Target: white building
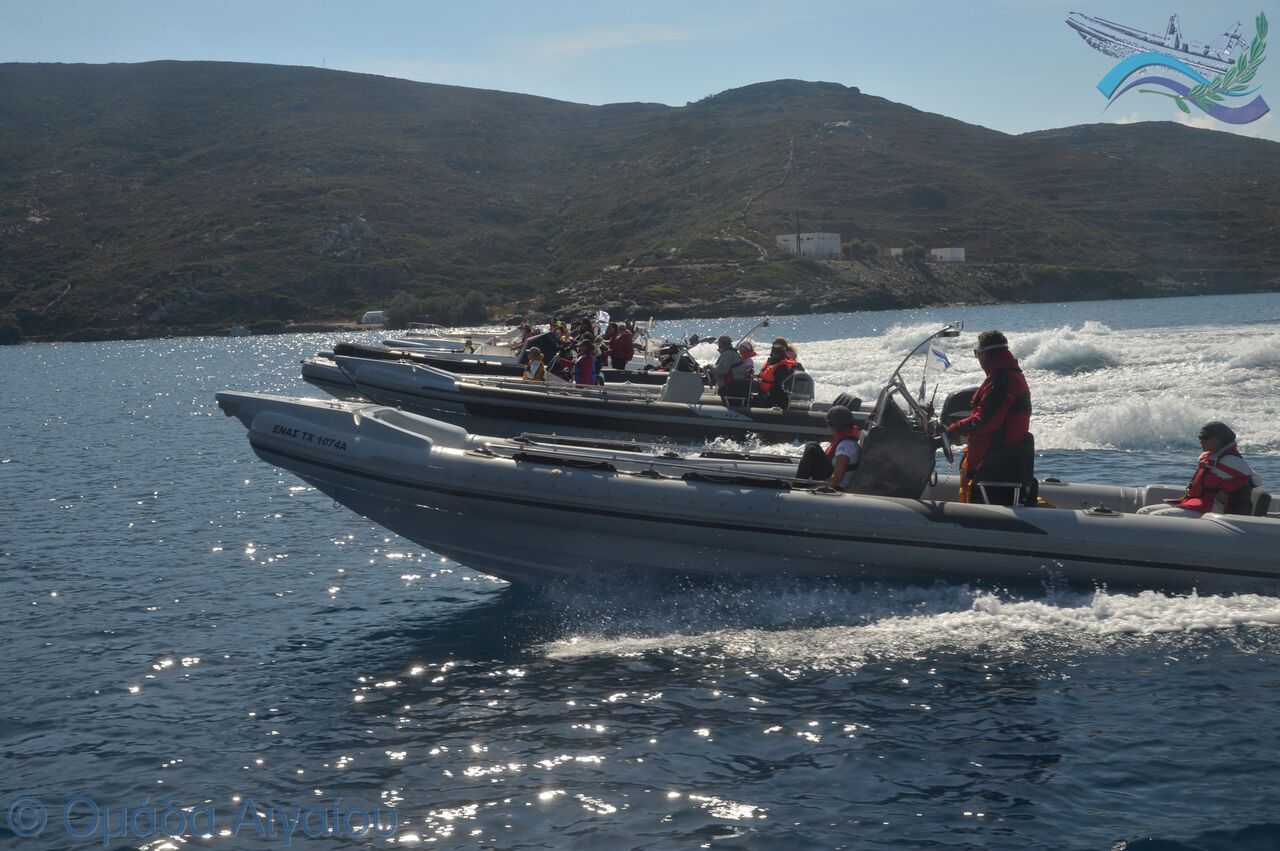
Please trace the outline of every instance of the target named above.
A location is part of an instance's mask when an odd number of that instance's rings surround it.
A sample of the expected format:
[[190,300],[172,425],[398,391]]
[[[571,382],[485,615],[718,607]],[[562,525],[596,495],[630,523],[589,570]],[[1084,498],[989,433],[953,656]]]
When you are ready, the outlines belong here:
[[841,253],[841,238],[839,233],[799,233],[799,250],[797,251],[797,234],[792,233],[776,236],[777,247],[792,254],[820,259],[827,259],[838,258]]
[[965,248],[961,247],[950,247],[948,248],[935,248],[929,249],[929,260],[945,262],[965,262]]
[[904,253],[904,249],[900,247],[892,247],[887,250],[889,258],[901,258]]
[[361,318],[360,323],[366,325],[384,325],[386,321],[385,311],[379,310],[375,311],[367,311]]

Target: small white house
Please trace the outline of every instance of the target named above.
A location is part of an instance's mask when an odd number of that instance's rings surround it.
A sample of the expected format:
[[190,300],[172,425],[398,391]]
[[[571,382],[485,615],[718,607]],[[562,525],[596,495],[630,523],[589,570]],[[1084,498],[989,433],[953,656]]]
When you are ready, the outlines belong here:
[[965,248],[961,247],[949,247],[947,248],[935,248],[929,249],[929,259],[934,261],[947,262],[965,262]]
[[890,258],[901,258],[904,253],[904,249],[900,247],[892,247],[887,249],[887,253]]
[[375,311],[368,311],[364,313],[360,321],[362,325],[386,325],[386,311],[380,310]]
[[777,247],[789,253],[819,259],[831,259],[838,258],[841,253],[841,236],[837,233],[799,233],[799,250],[797,250],[797,234],[793,233],[776,236],[776,243]]

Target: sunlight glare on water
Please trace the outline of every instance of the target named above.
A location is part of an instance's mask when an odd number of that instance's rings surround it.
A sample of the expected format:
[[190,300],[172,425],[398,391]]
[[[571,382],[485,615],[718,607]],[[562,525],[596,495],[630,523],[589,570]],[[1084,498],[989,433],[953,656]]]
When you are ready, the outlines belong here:
[[[299,378],[299,360],[344,338],[303,335],[2,347],[0,484],[9,498],[0,549],[0,670],[5,674],[4,789],[57,801],[88,793],[104,806],[135,806],[161,792],[216,805],[224,826],[245,797],[286,806],[331,799],[397,811],[397,847],[1055,847],[1108,848],[1150,840],[1240,848],[1275,847],[1280,706],[1273,698],[1280,650],[1280,601],[1273,597],[959,585],[857,585],[777,580],[667,582],[618,574],[556,584],[539,592],[512,587],[394,536],[253,455],[239,423],[222,418],[212,395],[223,388],[321,396]],[[790,338],[825,400],[849,391],[869,401],[906,351],[946,320],[963,320],[938,397],[982,378],[970,351],[978,330],[1004,329],[1033,389],[1039,468],[1069,478],[1128,484],[1187,480],[1195,461],[1197,427],[1208,418],[1228,420],[1264,481],[1280,483],[1280,295],[778,317],[756,339]],[[663,322],[660,333],[745,332],[757,317]],[[555,547],[558,535],[591,535],[589,515],[581,528],[551,528],[529,547]],[[281,839],[210,838],[215,847],[277,848]],[[159,850],[163,841],[113,844]]]

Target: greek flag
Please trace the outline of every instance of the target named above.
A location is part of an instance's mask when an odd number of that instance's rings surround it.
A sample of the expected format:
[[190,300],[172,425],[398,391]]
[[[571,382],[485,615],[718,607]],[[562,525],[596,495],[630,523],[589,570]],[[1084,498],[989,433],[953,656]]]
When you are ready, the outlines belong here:
[[951,364],[946,354],[942,349],[935,345],[930,345],[927,362],[927,369],[932,370],[945,370],[950,368]]

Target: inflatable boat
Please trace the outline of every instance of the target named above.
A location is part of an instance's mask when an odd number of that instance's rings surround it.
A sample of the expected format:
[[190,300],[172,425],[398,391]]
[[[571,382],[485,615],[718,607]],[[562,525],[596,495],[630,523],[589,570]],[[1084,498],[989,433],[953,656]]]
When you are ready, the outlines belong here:
[[934,475],[932,443],[927,456],[910,432],[889,436],[870,428],[853,486],[848,492],[813,490],[812,483],[795,480],[793,458],[678,451],[669,446],[527,435],[501,439],[470,434],[460,427],[386,406],[224,391],[216,399],[224,412],[241,420],[260,459],[294,473],[343,505],[422,546],[483,572],[519,583],[541,583],[559,576],[607,576],[618,572],[750,574],[896,580],[949,579],[1004,583],[1059,582],[1204,591],[1280,591],[1280,518],[1209,514],[1200,520],[1136,515],[1136,509],[1182,492],[1177,486],[1120,487],[1041,481],[1039,507],[956,503],[957,481]]
[[[454,353],[438,354],[427,350],[393,349],[349,343],[338,343],[331,352],[323,352],[302,361],[302,378],[339,398],[356,398],[360,395],[350,378],[337,366],[333,359],[336,355],[378,360],[403,361],[441,369],[463,375],[478,375],[519,379],[524,369],[518,358],[508,357],[496,358]],[[657,386],[665,383],[668,373],[664,370],[649,369],[631,365],[625,370],[605,369],[603,375],[606,385],[628,383]]]
[[[616,431],[655,433],[669,436],[701,438],[726,436],[741,440],[753,437],[767,441],[811,440],[826,437],[825,412],[831,404],[814,401],[812,378],[800,371],[791,376],[789,408],[727,407],[718,396],[707,394],[701,375],[692,371],[672,371],[663,387],[631,386],[582,387],[554,382],[516,382],[461,375],[415,363],[335,356],[335,362],[363,396],[373,401],[430,416],[463,413],[535,423],[547,423]],[[861,401],[847,396],[842,401],[856,411]]]

